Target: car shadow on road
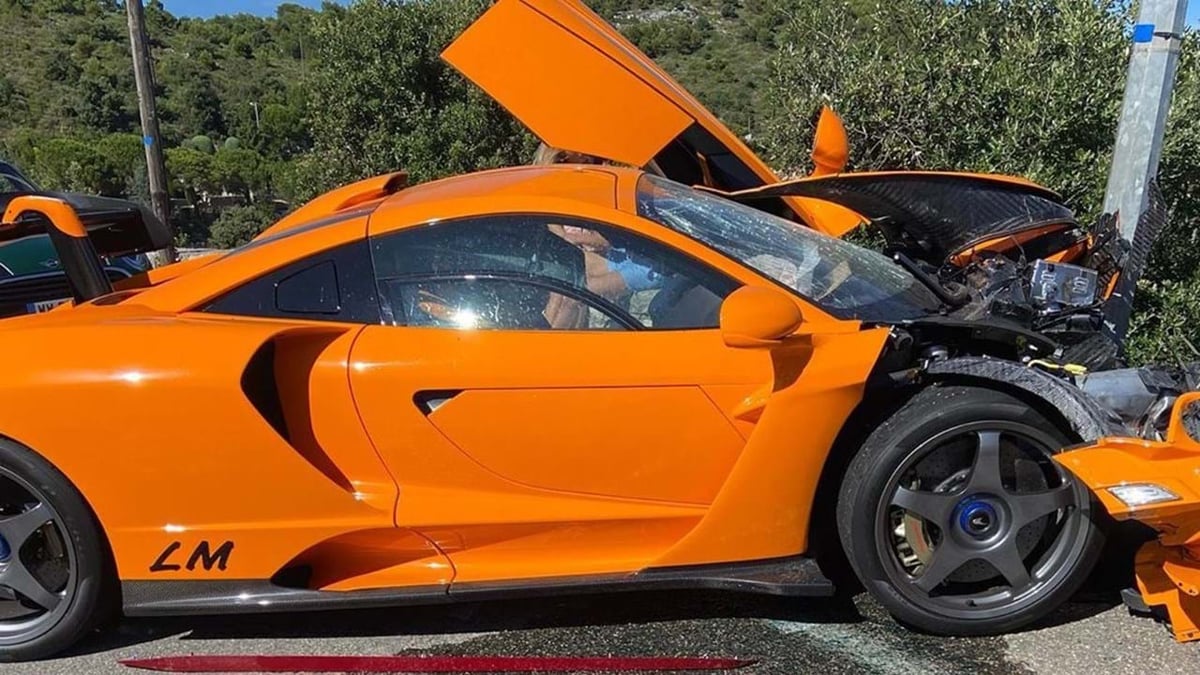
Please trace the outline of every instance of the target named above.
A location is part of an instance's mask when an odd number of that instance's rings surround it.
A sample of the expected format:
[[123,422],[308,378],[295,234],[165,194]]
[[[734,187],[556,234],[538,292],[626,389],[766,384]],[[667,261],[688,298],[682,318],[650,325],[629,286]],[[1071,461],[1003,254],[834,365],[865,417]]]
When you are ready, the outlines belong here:
[[851,597],[837,596],[829,598],[787,598],[712,591],[679,591],[671,592],[633,592],[445,604],[378,609],[206,617],[126,618],[116,629],[100,633],[79,644],[72,656],[108,651],[173,636],[183,640],[284,639],[438,635],[483,633],[544,628],[596,627],[721,618],[753,618],[811,623],[855,623],[863,620]]

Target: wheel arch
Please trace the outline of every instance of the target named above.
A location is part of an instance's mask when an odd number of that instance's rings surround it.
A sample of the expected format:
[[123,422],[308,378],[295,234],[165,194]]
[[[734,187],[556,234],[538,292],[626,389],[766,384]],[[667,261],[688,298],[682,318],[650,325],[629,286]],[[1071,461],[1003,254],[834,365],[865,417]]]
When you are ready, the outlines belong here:
[[103,563],[105,576],[109,582],[107,591],[113,594],[112,599],[118,609],[121,605],[119,577],[114,550],[106,529],[95,507],[87,494],[71,476],[70,474],[48,456],[30,445],[0,430],[0,442],[12,444],[34,455],[60,475],[79,497],[91,520],[103,549],[104,558]]
[[1101,437],[1124,432],[1119,419],[1072,383],[1038,369],[1008,361],[983,357],[960,357],[931,364],[925,371],[925,379],[932,384],[958,384],[993,389],[1017,398],[1034,408],[1049,419],[1057,421],[1079,441],[1093,441]]
[[850,463],[870,434],[920,392],[932,386],[961,385],[995,390],[1017,398],[1057,424],[1079,441],[1091,441],[1121,431],[1120,421],[1093,399],[1068,382],[1042,371],[1016,363],[983,357],[961,357],[933,363],[921,373],[920,379],[907,386],[868,386],[860,402],[844,423],[822,467],[810,517],[808,553],[820,561],[824,573],[838,585],[857,582],[845,558],[837,531],[836,514],[839,489]]
[[809,537],[807,554],[817,560],[824,574],[840,588],[848,583],[858,584],[844,554],[837,530],[836,512],[839,492],[843,478],[852,460],[869,435],[884,421],[893,415],[925,387],[916,384],[904,387],[867,386],[861,400],[844,422],[823,464],[809,517]]

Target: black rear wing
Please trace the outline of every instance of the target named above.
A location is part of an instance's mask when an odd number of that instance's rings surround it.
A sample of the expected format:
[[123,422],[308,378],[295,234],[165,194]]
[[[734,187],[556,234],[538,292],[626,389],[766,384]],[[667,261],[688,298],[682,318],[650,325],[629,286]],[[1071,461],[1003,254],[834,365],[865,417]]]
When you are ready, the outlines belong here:
[[[42,191],[0,193],[0,213],[6,212],[12,200],[22,197],[44,197],[63,202],[73,209],[84,226],[101,256],[116,257],[163,249],[172,243],[171,231],[149,209],[133,202],[119,199],[80,194]],[[0,242],[46,232],[49,224],[44,216],[35,211],[28,211],[17,219],[22,228],[16,233],[0,232]]]
[[[76,302],[84,302],[113,291],[112,284],[105,271],[98,241],[108,255],[121,255],[147,249],[161,240],[161,233],[152,231],[159,221],[135,205],[125,202],[73,195],[59,195],[43,193],[4,194],[5,205],[0,220],[0,243],[28,236],[44,234],[48,236],[57,254]],[[82,213],[71,202],[84,206]]]

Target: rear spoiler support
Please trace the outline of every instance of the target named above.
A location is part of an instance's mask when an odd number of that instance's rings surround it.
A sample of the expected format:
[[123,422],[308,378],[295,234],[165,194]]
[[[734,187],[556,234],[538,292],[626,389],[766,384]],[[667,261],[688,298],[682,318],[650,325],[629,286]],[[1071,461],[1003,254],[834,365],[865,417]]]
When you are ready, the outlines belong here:
[[112,285],[105,272],[103,263],[81,219],[72,206],[62,200],[40,195],[24,195],[12,199],[0,219],[0,241],[6,241],[37,233],[26,223],[20,222],[23,217],[31,213],[41,215],[49,225],[45,230],[58,255],[76,302],[84,302],[112,292]]

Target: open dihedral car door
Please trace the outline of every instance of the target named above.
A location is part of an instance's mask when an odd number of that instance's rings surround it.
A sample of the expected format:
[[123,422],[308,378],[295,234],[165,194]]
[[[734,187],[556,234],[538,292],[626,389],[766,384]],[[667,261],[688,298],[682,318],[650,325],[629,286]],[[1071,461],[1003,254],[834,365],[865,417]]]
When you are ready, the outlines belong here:
[[770,169],[736,136],[690,94],[606,22],[577,0],[500,0],[443,52],[442,57],[496,100],[548,145],[641,168],[653,162],[670,178],[687,184],[701,184],[725,190],[744,189],[778,181]]

